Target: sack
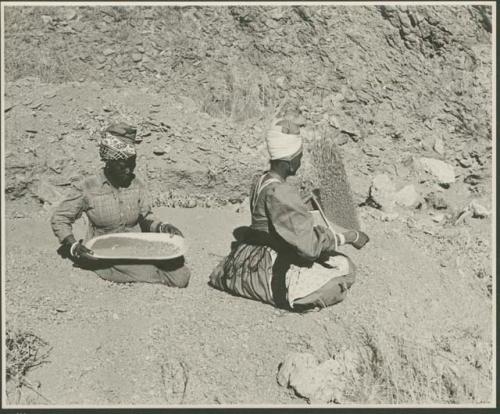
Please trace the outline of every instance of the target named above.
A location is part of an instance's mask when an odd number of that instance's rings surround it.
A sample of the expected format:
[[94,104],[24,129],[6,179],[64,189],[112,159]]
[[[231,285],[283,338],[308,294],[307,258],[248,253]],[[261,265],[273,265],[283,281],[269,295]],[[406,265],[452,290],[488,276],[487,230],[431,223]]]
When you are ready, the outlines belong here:
[[349,289],[355,281],[355,267],[352,261],[346,255],[338,254],[329,258],[328,261],[321,263],[315,263],[311,268],[304,268],[292,266],[287,275],[288,302],[294,310],[301,311],[317,307],[322,308],[334,305],[344,300]]

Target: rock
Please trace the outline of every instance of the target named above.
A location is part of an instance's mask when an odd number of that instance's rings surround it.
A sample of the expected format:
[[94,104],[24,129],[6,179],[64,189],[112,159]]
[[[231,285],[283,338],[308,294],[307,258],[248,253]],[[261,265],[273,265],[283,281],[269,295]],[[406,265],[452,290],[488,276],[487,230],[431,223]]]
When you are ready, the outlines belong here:
[[458,162],[462,168],[468,168],[472,166],[472,163],[470,159],[464,158],[460,158],[459,160],[458,158]]
[[131,56],[132,60],[135,62],[140,62],[142,59],[142,55],[139,53],[133,53]]
[[391,212],[393,213],[382,213],[380,217],[381,220],[385,222],[391,222],[398,219],[399,218],[399,214],[395,212]]
[[52,17],[51,17],[47,15],[43,15],[41,16],[42,22],[46,25],[52,23]]
[[285,360],[280,366],[277,379],[280,386],[287,386],[293,389],[297,395],[302,397],[311,403],[325,404],[334,401],[338,401],[345,387],[345,382],[344,378],[345,366],[340,362],[330,358],[319,365],[315,356],[309,353],[292,353],[287,356]]
[[71,8],[68,8],[64,10],[62,17],[66,20],[72,20],[76,18],[77,17],[77,13],[75,9]]
[[466,209],[460,213],[454,223],[454,225],[458,225],[466,221],[467,218],[472,217],[472,213],[468,208]]
[[472,217],[475,218],[484,218],[490,215],[491,214],[489,210],[488,210],[483,206],[476,200],[474,200],[469,204],[468,208],[472,213]]
[[46,160],[47,165],[50,169],[58,174],[62,173],[62,172],[68,163],[70,161],[66,158],[63,158],[57,157],[57,155],[52,152],[48,152],[50,153],[47,153],[47,162]]
[[420,198],[420,194],[415,189],[414,185],[407,185],[397,192],[394,197],[395,202],[400,205],[404,207],[410,207],[414,206],[419,202]]
[[106,62],[106,58],[104,56],[98,55],[96,57],[96,61],[100,64],[104,64]]
[[105,48],[103,52],[104,56],[108,56],[113,54],[114,52],[114,50],[110,48]]
[[425,198],[426,202],[433,208],[437,210],[441,210],[446,209],[448,208],[448,204],[446,200],[442,197],[433,192],[432,192],[425,196]]
[[394,184],[389,177],[385,174],[378,174],[373,180],[369,192],[369,198],[381,209],[385,211],[391,211],[394,206],[395,200],[395,188]]
[[285,76],[278,76],[275,81],[278,87],[280,88],[284,88],[286,83],[286,79]]
[[464,183],[471,185],[475,185],[479,184],[483,177],[477,174],[471,174],[464,178]]
[[437,223],[441,223],[444,220],[445,216],[444,214],[437,214],[433,216],[432,215],[432,220]]
[[445,162],[437,159],[423,157],[418,159],[418,164],[422,170],[430,174],[434,177],[438,184],[444,185],[448,185],[455,182],[455,172],[453,167]]
[[277,377],[277,381],[279,385],[284,386],[288,386],[291,378],[302,374],[308,369],[312,367],[316,367],[318,365],[318,361],[316,357],[309,353],[301,353],[295,352],[287,355],[284,361],[280,364]]
[[166,153],[166,151],[164,149],[156,147],[156,148],[153,149],[153,153],[156,155],[162,155]]
[[444,155],[444,144],[441,138],[436,138],[433,148],[438,154],[443,155]]
[[195,208],[198,204],[198,203],[195,199],[191,199],[187,201],[185,205],[185,208]]

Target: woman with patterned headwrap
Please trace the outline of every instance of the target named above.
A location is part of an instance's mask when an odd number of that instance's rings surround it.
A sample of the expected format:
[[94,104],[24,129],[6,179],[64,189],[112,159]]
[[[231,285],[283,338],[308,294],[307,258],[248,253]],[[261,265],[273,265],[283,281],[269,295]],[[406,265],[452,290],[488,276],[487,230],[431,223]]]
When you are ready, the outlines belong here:
[[107,128],[99,144],[100,159],[106,163],[98,174],[83,180],[69,197],[62,201],[53,214],[51,221],[52,229],[61,243],[61,251],[74,260],[81,267],[95,271],[101,278],[115,282],[136,282],[159,283],[175,287],[187,287],[191,274],[184,264],[184,258],[160,262],[143,263],[131,262],[92,261],[89,257],[93,253],[83,245],[82,240],[76,241],[72,231],[72,224],[86,212],[89,221],[87,239],[105,234],[123,232],[159,232],[182,235],[179,229],[171,224],[161,222],[155,219],[152,212],[148,193],[143,183],[134,174],[136,163],[136,153],[135,144],[136,128],[123,123],[118,123]]
[[251,226],[237,228],[233,233],[235,237],[230,254],[218,264],[210,276],[210,285],[236,295],[261,301],[281,308],[299,310],[332,305],[343,300],[347,291],[354,282],[355,267],[348,257],[337,252],[339,246],[348,243],[359,249],[368,242],[368,236],[359,231],[334,232],[328,228],[314,225],[314,219],[295,188],[286,182],[287,177],[295,175],[300,166],[303,151],[300,127],[305,122],[298,112],[288,112],[273,124],[267,135],[267,145],[270,156],[270,170],[256,177],[252,183],[250,199]]

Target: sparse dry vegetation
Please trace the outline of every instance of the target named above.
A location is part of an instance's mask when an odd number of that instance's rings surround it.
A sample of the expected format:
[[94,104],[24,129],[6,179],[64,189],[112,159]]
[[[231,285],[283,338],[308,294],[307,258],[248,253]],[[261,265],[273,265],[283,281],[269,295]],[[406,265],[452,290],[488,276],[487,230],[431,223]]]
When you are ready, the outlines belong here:
[[18,330],[7,324],[5,333],[6,361],[6,380],[11,383],[9,388],[15,392],[15,395],[8,395],[11,403],[19,403],[21,399],[23,387],[29,389],[46,400],[46,399],[38,390],[38,386],[31,383],[27,377],[30,371],[39,366],[48,362],[48,358],[51,350],[49,344],[32,332]]

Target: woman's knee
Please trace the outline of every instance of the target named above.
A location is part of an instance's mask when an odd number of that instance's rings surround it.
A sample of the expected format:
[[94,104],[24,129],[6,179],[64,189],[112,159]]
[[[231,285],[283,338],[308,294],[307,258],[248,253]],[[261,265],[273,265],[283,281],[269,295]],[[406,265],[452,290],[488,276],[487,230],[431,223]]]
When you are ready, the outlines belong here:
[[170,279],[172,285],[179,288],[186,288],[189,284],[191,273],[189,269],[185,266],[182,267],[174,272],[173,273],[169,279]]

